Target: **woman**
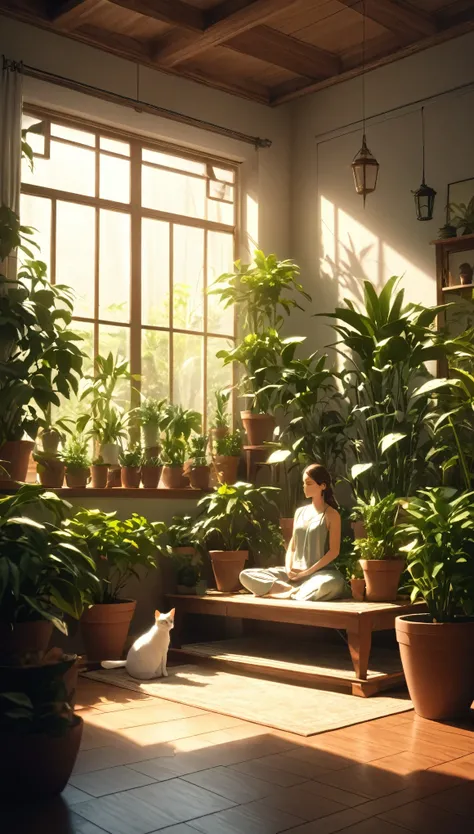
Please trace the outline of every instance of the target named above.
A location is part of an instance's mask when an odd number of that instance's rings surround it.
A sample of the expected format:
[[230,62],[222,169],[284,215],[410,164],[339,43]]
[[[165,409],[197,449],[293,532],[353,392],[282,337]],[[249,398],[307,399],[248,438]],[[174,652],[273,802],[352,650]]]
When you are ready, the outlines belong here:
[[311,498],[311,503],[298,509],[295,514],[293,535],[287,550],[284,567],[247,569],[240,574],[240,581],[243,586],[257,596],[267,596],[305,601],[327,601],[344,597],[346,590],[345,579],[333,563],[340,551],[341,531],[341,521],[329,474],[325,467],[319,464],[312,464],[306,468],[303,474],[303,483],[305,498]]

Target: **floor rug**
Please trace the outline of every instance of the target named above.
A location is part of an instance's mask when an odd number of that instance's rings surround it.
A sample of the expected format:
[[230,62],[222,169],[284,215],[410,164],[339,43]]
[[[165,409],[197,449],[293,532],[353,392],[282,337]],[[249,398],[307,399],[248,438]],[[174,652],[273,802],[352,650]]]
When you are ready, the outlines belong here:
[[411,710],[412,705],[407,695],[402,692],[380,695],[365,699],[350,695],[280,682],[198,665],[169,666],[169,677],[155,681],[141,682],[131,678],[123,668],[112,670],[103,670],[85,673],[87,678],[134,691],[218,713],[303,736],[309,736]]

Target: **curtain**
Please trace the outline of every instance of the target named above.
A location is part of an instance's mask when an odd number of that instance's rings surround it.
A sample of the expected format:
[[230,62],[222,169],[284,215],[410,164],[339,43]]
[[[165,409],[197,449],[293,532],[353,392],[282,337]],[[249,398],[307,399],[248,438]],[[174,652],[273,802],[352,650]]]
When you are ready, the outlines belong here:
[[[21,164],[21,129],[22,107],[22,87],[23,77],[21,71],[21,65],[2,56],[2,73],[0,79],[0,204],[8,207],[18,215],[20,203]],[[2,270],[8,278],[12,279],[16,278],[16,252],[7,258]]]

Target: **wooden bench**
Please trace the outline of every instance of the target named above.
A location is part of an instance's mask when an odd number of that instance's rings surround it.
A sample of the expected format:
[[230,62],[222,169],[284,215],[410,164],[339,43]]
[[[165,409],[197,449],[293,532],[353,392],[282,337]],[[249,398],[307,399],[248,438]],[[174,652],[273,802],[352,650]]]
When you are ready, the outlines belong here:
[[[189,614],[213,615],[228,618],[234,618],[331,628],[346,631],[353,672],[342,671],[339,675],[337,670],[329,675],[321,671],[310,674],[314,683],[335,683],[350,689],[354,695],[366,697],[401,684],[404,680],[401,666],[395,671],[368,675],[369,661],[373,632],[393,629],[397,615],[424,611],[423,603],[411,604],[402,600],[391,603],[374,603],[346,600],[327,602],[301,602],[256,597],[245,594],[224,595],[218,592],[209,592],[204,596],[167,595],[168,606],[176,608],[173,648],[188,659],[191,653],[198,660],[199,652],[195,650],[190,652],[191,647],[182,647],[181,639],[184,617]],[[274,676],[298,679],[298,675],[291,671],[291,663],[287,668],[288,674],[280,674],[286,671],[281,665],[273,668]],[[248,664],[243,657],[240,667],[257,669],[258,664]]]

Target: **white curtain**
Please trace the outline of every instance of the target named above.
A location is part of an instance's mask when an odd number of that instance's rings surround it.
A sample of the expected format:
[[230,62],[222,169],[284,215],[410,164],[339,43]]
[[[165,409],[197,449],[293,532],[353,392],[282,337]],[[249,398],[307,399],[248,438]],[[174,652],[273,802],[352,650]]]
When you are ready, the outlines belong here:
[[[0,79],[0,205],[5,205],[19,215],[21,172],[21,129],[22,107],[22,82],[23,78],[20,65],[2,56],[2,73]],[[16,252],[6,260],[2,270],[10,279],[14,279],[16,275]]]

